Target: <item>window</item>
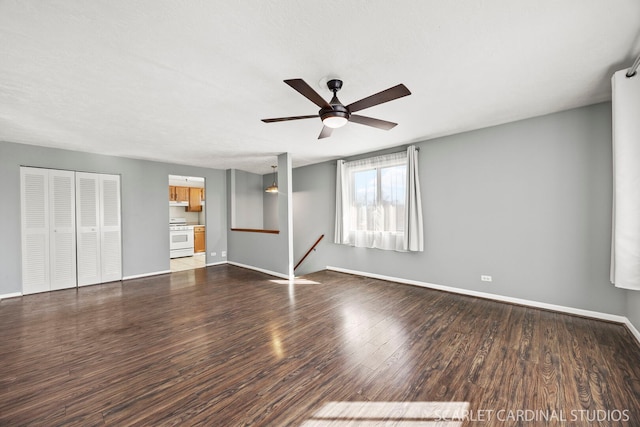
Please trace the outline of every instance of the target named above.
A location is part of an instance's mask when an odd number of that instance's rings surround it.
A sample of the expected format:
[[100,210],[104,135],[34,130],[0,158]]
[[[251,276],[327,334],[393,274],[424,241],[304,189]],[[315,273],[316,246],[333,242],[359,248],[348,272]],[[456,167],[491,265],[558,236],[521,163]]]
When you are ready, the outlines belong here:
[[342,243],[357,246],[395,250],[402,250],[403,237],[405,229],[405,215],[407,158],[405,152],[345,163],[344,162],[343,192],[344,196],[343,215],[345,230]]
[[352,208],[350,226],[351,230],[397,232],[404,232],[404,208],[406,193],[406,159],[402,159],[404,164],[374,167],[370,169],[369,165],[364,169],[354,168],[350,171],[351,201]]
[[415,147],[411,146],[404,152],[370,158],[351,162],[339,161],[337,165],[335,243],[364,247],[401,251],[423,251],[422,218],[418,172],[418,161]]

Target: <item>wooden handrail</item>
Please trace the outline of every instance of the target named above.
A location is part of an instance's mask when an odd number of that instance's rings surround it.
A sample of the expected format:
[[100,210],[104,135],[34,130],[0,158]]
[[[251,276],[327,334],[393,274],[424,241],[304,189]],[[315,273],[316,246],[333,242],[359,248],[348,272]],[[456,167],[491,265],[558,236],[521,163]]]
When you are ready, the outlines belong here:
[[312,246],[306,253],[299,262],[295,265],[294,270],[294,272],[307,257],[316,247],[319,243],[324,237],[324,234],[322,234],[316,241]]
[[275,234],[279,234],[279,230],[262,229],[258,229],[238,228],[231,228],[231,231],[247,232],[264,233]]

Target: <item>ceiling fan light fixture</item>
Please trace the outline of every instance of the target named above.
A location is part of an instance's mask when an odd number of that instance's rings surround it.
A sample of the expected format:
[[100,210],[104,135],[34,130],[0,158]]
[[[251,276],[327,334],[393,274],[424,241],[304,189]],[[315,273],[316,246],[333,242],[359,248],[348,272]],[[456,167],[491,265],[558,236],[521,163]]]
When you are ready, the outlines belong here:
[[334,98],[336,102],[331,104],[331,108],[324,108],[320,110],[319,114],[321,118],[324,125],[328,127],[333,129],[341,127],[345,125],[348,121],[350,116],[348,110]]
[[348,121],[349,120],[345,117],[339,116],[329,116],[322,119],[324,125],[331,128],[339,128],[345,125]]

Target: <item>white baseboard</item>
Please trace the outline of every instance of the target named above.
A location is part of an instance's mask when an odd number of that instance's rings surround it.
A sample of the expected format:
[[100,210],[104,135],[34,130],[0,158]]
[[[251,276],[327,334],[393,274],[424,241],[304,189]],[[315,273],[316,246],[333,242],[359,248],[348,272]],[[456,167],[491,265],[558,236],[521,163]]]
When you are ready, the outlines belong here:
[[284,274],[268,270],[253,266],[243,264],[231,261],[227,261],[227,264],[236,266],[253,270],[268,274],[277,277],[288,280],[290,279],[290,277]]
[[640,332],[631,322],[627,317],[625,323],[625,324],[631,333],[636,339],[638,342],[639,344],[640,342]]
[[22,296],[22,293],[20,292],[13,292],[15,293],[1,294],[0,296],[0,300],[10,298],[18,297]]
[[171,270],[166,270],[164,271],[160,271],[148,273],[145,273],[136,275],[126,276],[122,278],[123,281],[128,280],[142,278],[146,277],[159,275],[164,274],[171,273]]
[[217,262],[206,264],[207,267],[212,266],[223,265],[229,263],[226,261],[219,261],[221,262]]
[[327,270],[373,278],[388,281],[417,286],[470,296],[527,306],[549,310],[619,323],[625,324],[628,327],[633,328],[632,332],[640,344],[640,334],[631,323],[627,317],[605,313],[546,303],[482,292],[440,285],[424,282],[376,274],[329,266],[327,266]]

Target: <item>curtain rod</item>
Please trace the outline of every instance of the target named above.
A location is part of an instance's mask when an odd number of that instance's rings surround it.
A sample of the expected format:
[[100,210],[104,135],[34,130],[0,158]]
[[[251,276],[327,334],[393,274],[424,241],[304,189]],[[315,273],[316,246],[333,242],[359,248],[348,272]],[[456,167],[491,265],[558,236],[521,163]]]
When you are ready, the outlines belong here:
[[626,72],[626,77],[630,78],[636,74],[636,71],[640,65],[640,54],[629,70]]

